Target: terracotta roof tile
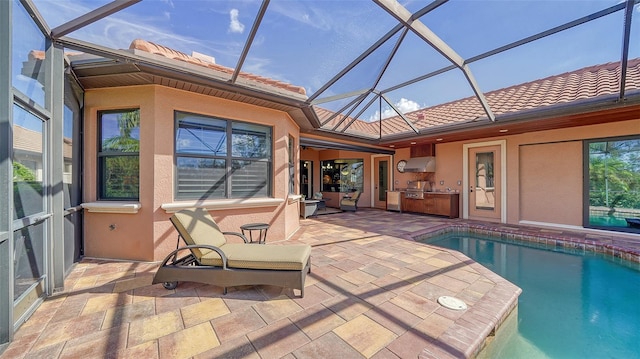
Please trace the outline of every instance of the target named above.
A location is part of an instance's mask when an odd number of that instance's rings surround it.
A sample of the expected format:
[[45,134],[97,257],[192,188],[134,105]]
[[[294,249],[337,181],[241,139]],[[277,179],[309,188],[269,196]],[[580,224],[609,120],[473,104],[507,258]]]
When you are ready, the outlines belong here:
[[[485,96],[493,112],[496,116],[528,110],[602,96],[615,94],[619,93],[620,69],[618,62],[593,66],[489,92]],[[487,116],[476,96],[462,99],[404,114],[418,129],[434,128],[443,125],[474,121]],[[413,131],[399,115],[382,120],[382,136]],[[640,58],[628,61],[627,77],[625,91],[640,90]],[[380,126],[379,121],[369,122],[357,120],[349,127],[355,132],[373,134],[378,134]],[[315,106],[316,111],[320,117],[329,118],[334,112]],[[324,128],[331,128],[342,118],[338,116]],[[351,120],[347,118],[342,126]]]
[[28,55],[28,61],[43,60],[45,59],[45,52],[41,50],[31,50]]
[[[207,62],[199,58],[194,57],[168,47],[144,40],[140,39],[135,39],[130,45],[130,50],[138,50],[176,60],[208,68],[229,75],[233,74],[233,69],[217,64],[211,62]],[[280,81],[240,71],[239,78],[252,81],[268,86],[281,89],[301,95],[306,95],[306,91],[303,87],[297,86]]]
[[[606,64],[593,66],[570,72],[486,93],[485,96],[493,112],[497,116],[510,113],[579,100],[614,94],[618,93],[620,73],[619,63],[608,63]],[[474,96],[452,102],[419,110],[413,113],[404,114],[409,118],[416,121],[415,125],[420,128],[427,128],[450,123],[469,121],[486,116],[478,101]],[[626,91],[640,89],[640,59],[633,59],[628,64]],[[432,121],[418,120],[418,114],[422,114],[421,118],[428,119]],[[393,120],[386,119],[382,122]]]

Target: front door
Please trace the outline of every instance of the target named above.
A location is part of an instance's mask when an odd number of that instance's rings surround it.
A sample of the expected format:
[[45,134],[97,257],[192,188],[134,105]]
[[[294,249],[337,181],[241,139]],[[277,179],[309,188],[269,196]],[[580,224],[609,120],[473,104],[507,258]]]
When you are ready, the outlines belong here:
[[374,158],[374,166],[375,170],[374,181],[375,182],[374,189],[374,196],[373,207],[381,209],[386,209],[386,205],[387,191],[389,187],[389,158],[387,157]]
[[501,168],[502,164],[501,155],[501,145],[492,145],[490,146],[476,147],[468,148],[468,219],[474,219],[495,222],[502,222],[502,185]]

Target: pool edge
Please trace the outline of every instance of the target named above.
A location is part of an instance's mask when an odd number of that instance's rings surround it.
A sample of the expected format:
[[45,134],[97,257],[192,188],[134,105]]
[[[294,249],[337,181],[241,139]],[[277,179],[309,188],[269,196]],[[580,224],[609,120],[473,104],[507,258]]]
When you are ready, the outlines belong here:
[[[443,223],[443,224],[415,232],[410,234],[410,239],[428,244],[425,240],[430,237],[454,233],[458,231],[466,231],[476,235],[499,236],[505,239],[543,246],[547,249],[559,248],[580,253],[596,253],[608,256],[613,259],[621,259],[636,265],[640,268],[640,251],[617,245],[608,237],[604,236],[599,240],[594,239],[592,234],[586,234],[551,230],[544,228],[518,226],[509,226],[504,224],[470,223]],[[500,330],[502,325],[514,312],[517,316],[518,298],[522,291],[519,287],[498,275],[476,262],[477,268],[484,275],[493,277],[497,284],[460,318],[464,320],[465,316],[474,317],[478,315],[485,317],[497,312],[497,316],[488,322],[481,320],[484,328],[476,341],[463,352],[467,358],[477,358],[480,354],[492,341],[496,333]],[[425,347],[419,357],[421,359],[438,359],[443,358],[441,349],[434,346]],[[467,259],[474,260],[459,252],[450,249],[449,252]],[[497,309],[496,304],[503,306]],[[485,312],[486,306],[491,309]],[[510,297],[507,292],[513,293]]]

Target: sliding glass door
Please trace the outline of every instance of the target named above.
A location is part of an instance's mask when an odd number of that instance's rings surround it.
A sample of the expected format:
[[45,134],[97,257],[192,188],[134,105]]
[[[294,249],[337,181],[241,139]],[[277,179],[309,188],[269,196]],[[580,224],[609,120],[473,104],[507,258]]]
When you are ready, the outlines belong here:
[[585,185],[586,201],[584,220],[586,227],[633,232],[640,232],[640,136],[630,137],[593,140],[587,141],[585,145],[585,177],[587,181]]

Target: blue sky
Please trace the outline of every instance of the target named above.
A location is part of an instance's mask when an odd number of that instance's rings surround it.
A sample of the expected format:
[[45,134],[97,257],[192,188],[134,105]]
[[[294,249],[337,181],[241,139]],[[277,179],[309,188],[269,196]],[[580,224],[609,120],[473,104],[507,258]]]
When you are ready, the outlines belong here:
[[[272,0],[243,67],[245,71],[303,86],[310,96],[396,24],[396,20],[373,2],[364,0],[328,0],[322,1]],[[214,57],[218,64],[234,68],[261,3],[254,0],[229,1],[225,0],[145,0],[67,36],[119,49],[127,48],[134,39],[145,39],[190,54],[194,51]],[[616,4],[619,0],[511,0],[452,0],[419,19],[457,53],[465,59]],[[469,65],[482,91],[486,92],[591,65],[621,60],[623,10],[606,17]],[[460,70],[450,72],[387,94],[391,101],[405,112],[470,96],[474,94]],[[383,90],[394,84],[442,68],[450,63],[410,32],[377,89]],[[52,29],[109,1],[33,0]],[[329,89],[326,96],[369,87],[394,44],[390,42],[361,64],[353,74]],[[640,57],[640,11],[635,7],[630,58]],[[410,12],[416,11],[431,1],[400,1]],[[375,115],[378,106],[361,116],[367,118]],[[335,103],[324,105],[332,109],[339,106]]]

